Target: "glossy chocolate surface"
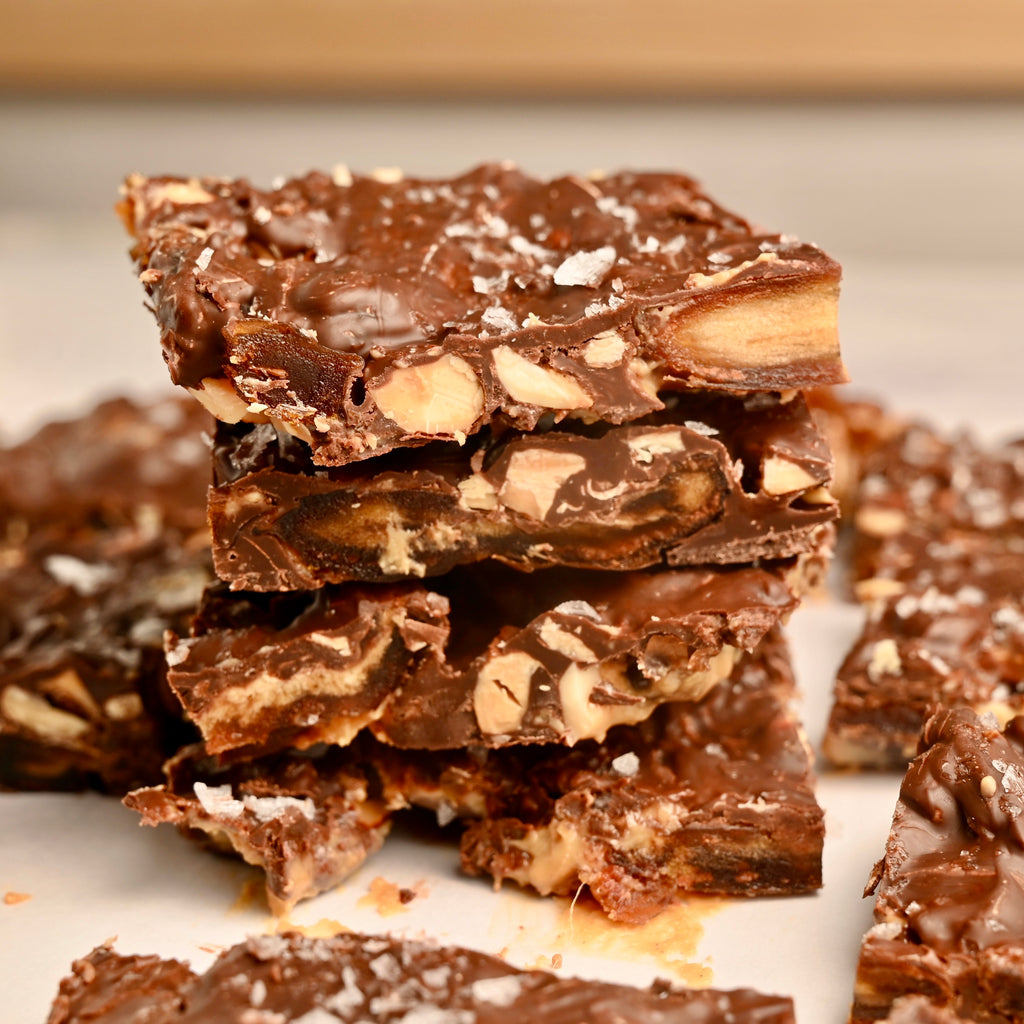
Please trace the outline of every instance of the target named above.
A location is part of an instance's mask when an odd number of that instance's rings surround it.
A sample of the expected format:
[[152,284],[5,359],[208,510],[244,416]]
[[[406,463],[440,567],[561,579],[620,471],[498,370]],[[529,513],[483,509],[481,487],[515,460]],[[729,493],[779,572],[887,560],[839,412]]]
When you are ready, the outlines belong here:
[[458,947],[443,947],[424,942],[350,933],[315,939],[288,933],[252,938],[223,952],[205,973],[197,976],[183,964],[154,957],[121,956],[105,945],[73,964],[73,974],[64,979],[47,1024],[208,1024],[213,1021],[237,1021],[241,1024],[318,1024],[373,1021],[383,1024],[418,1021],[440,1024],[498,1024],[528,1019],[546,1024],[585,1020],[601,1024],[702,1024],[727,1020],[736,1024],[794,1024],[792,1001],[788,997],[762,995],[751,990],[691,990],[659,980],[646,989],[514,968],[495,957]]
[[228,420],[269,418],[308,441],[319,464],[339,464],[437,438],[462,440],[498,418],[531,430],[547,412],[624,423],[659,408],[662,387],[713,387],[744,391],[801,387],[845,380],[835,333],[839,266],[818,249],[776,234],[758,233],[743,219],[721,208],[684,175],[631,173],[540,181],[506,164],[491,164],[446,181],[311,173],[263,191],[242,180],[131,177],[122,210],[160,329],[170,374]]
[[414,453],[399,452],[345,467],[317,468],[306,444],[267,425],[220,425],[214,450],[216,477],[209,504],[217,573],[238,589],[269,590],[308,588],[349,580],[376,581],[439,575],[458,565],[491,558],[527,569],[561,565],[629,570],[655,565],[746,562],[794,555],[817,547],[823,527],[835,519],[839,508],[828,492],[832,459],[801,398],[760,395],[746,399],[704,394],[674,395],[665,411],[627,426],[563,426],[529,434],[480,432],[464,446],[437,443]]
[[1024,771],[1024,718],[1014,718],[1001,733],[993,720],[980,719],[971,709],[940,710],[926,723],[919,753],[906,774],[883,860],[877,866],[868,891],[876,891],[875,926],[865,938],[860,957],[853,1020],[875,1020],[896,997],[913,993],[978,1022],[1016,1022],[1024,1019]]

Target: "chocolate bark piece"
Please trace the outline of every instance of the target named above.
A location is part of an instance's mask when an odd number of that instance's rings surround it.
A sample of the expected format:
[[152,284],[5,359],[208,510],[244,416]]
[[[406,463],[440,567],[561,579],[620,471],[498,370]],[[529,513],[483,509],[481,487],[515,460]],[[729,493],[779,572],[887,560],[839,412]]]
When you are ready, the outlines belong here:
[[155,532],[164,528],[190,533],[204,530],[206,492],[209,481],[209,450],[204,434],[211,432],[213,421],[208,414],[174,394],[138,401],[124,397],[105,400],[80,417],[46,424],[27,440],[3,450],[0,465],[0,541],[53,525],[64,531],[72,527],[111,530],[126,526]]
[[751,649],[796,607],[805,569],[793,560],[761,568],[671,569],[631,573],[557,569],[529,576],[495,564],[463,568],[430,584],[344,585],[308,592],[245,595],[222,586],[210,590],[188,638],[168,637],[169,682],[212,753],[241,749],[250,755],[287,746],[303,748],[322,742],[345,744],[365,725],[380,739],[405,748],[456,749],[470,744],[569,743],[603,735],[614,724],[640,722],[665,700],[696,699],[729,675],[739,651]]
[[498,419],[530,431],[547,415],[624,423],[660,408],[662,388],[714,388],[743,391],[797,388],[844,380],[835,327],[840,267],[817,248],[758,230],[707,197],[693,180],[681,174],[626,173],[590,178],[533,179],[508,164],[491,164],[446,181],[314,172],[264,191],[243,180],[129,177],[121,213],[135,241],[133,252],[157,319],[171,376],[226,422],[268,419],[310,443],[317,464],[335,465],[438,439],[461,441]]
[[220,764],[198,745],[183,748],[165,764],[166,784],[138,789],[126,795],[124,803],[141,814],[143,825],[175,824],[183,834],[219,851],[232,852],[265,871],[267,901],[274,914],[286,915],[297,902],[329,889],[349,875],[381,846],[391,826],[391,808],[381,801],[371,761],[355,757],[347,748],[330,748],[316,756],[284,753],[259,760]]
[[469,823],[462,837],[462,866],[468,872],[513,881],[546,894],[572,895],[583,884],[613,920],[643,921],[691,892],[750,896],[806,893],[820,887],[824,818],[814,796],[809,748],[788,705],[795,691],[788,653],[778,631],[739,661],[730,678],[697,704],[667,703],[638,726],[615,729],[602,742],[588,741],[566,751],[540,747],[521,747],[483,753],[470,752],[450,768],[420,759],[397,786],[412,802],[479,819]]
[[216,483],[209,500],[216,572],[236,589],[269,590],[309,588],[351,580],[374,581],[443,574],[457,565],[492,558],[527,569],[561,565],[632,570],[659,564],[728,563],[787,557],[817,546],[817,537],[839,511],[830,493],[831,457],[800,396],[757,395],[747,399],[706,393],[674,396],[665,412],[625,426],[575,424],[532,434],[480,432],[463,446],[438,443],[411,454],[402,451],[345,467],[317,468],[306,445],[268,424],[219,426],[215,448]]
[[163,631],[185,628],[212,573],[203,516],[209,452],[199,433],[209,417],[197,415],[194,404],[176,398],[142,406],[122,399],[105,403],[78,420],[50,425],[0,457],[0,787],[32,790],[93,788],[119,793],[159,778],[162,759],[191,734],[165,681]]
[[993,710],[1002,721],[1024,709],[1024,630],[1021,582],[1024,572],[1024,440],[984,449],[966,435],[947,439],[924,424],[910,424],[870,455],[855,514],[854,572],[858,596],[869,602],[864,629],[839,671],[824,752],[835,764],[879,768],[902,768],[913,755],[921,725],[936,706],[967,705],[979,711]]
[[1007,1024],[1024,1020],[1024,896],[1020,880],[1024,871],[1024,845],[1020,824],[1024,817],[1024,718],[1013,718],[1001,733],[993,719],[980,718],[967,708],[941,710],[929,720],[922,735],[920,750],[904,778],[884,856],[875,869],[865,895],[876,892],[875,925],[865,936],[860,953],[851,1020],[856,1024],[883,1018],[896,999],[913,993],[922,996],[935,1006],[983,1024]]
[[184,1005],[184,993],[194,987],[197,977],[186,963],[153,955],[122,956],[114,952],[112,943],[108,942],[72,963],[70,974],[61,980],[57,995],[50,1009],[46,1024],[101,1024],[161,1024],[178,1019]]
[[25,594],[25,570],[0,570],[0,588],[12,579],[22,589],[24,621],[0,649],[0,787],[33,790],[94,788],[118,794],[159,778],[162,759],[191,733],[165,684],[163,630],[185,627],[212,573],[207,551],[177,547],[160,540],[113,552],[109,545],[32,552],[38,563],[29,569],[33,592]]
[[[498,958],[464,948],[350,933],[315,939],[288,932],[282,935],[253,937],[225,951],[201,977],[179,963],[152,957],[120,956],[104,945],[73,965],[73,974],[62,981],[48,1024],[178,1024],[223,1020],[301,1024],[368,1021],[443,1021],[461,1024],[491,1024],[529,1019],[542,1024],[584,1019],[600,1024],[701,1024],[718,1019],[740,1024],[795,1024],[792,1002],[788,997],[764,995],[749,989],[693,990],[659,980],[646,989],[514,968]],[[134,1016],[141,992],[153,995],[149,1016]]]
[[604,741],[584,740],[572,748],[541,744],[489,751],[477,748],[443,753],[399,750],[363,734],[347,747],[291,752],[233,765],[193,747],[171,762],[166,785],[131,793],[126,800],[148,824],[175,823],[188,835],[212,834],[266,871],[270,903],[280,911],[341,881],[385,834],[389,813],[413,805],[435,810],[441,823],[463,818],[462,863],[468,872],[521,882],[543,893],[571,894],[585,884],[612,919],[638,921],[652,916],[689,892],[747,895],[807,892],[821,885],[822,813],[815,801],[808,748],[788,707],[794,687],[784,643],[775,633],[751,655],[744,655],[730,678],[699,703],[673,702],[661,706],[641,725],[612,729]]
[[428,647],[441,660],[449,636],[448,599],[416,583],[375,586],[352,585],[309,592],[253,594],[231,592],[221,583],[208,590],[187,637],[167,636],[168,681],[189,719],[197,726],[211,753],[239,750],[251,755],[289,747],[307,748],[318,743],[344,744],[387,712],[390,702],[399,697],[405,680],[422,662]]
[[[930,713],[938,706],[969,706],[979,713],[992,712],[1003,722],[1024,710],[1024,603],[1019,596],[993,596],[974,583],[967,568],[955,590],[914,584],[898,595],[876,602],[867,608],[865,626],[838,672],[831,712],[824,740],[824,753],[834,765],[903,770],[916,752],[920,732]],[[1015,577],[1018,594],[1023,575]]]
[[[877,452],[869,461],[861,488],[855,522],[854,572],[859,595],[868,598],[898,591],[910,581],[938,582],[937,573],[947,578],[961,566],[970,567],[976,583],[988,590],[1004,585],[1000,559],[1024,563],[1024,438],[986,449],[964,434],[949,440],[923,424],[912,424]],[[990,562],[988,583],[982,579],[981,559]]]

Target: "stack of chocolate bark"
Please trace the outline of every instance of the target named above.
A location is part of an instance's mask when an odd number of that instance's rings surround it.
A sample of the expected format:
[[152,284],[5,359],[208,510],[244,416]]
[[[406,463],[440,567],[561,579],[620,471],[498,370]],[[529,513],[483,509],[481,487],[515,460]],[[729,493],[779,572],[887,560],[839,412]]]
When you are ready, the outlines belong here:
[[802,733],[789,708],[794,686],[779,626],[821,574],[834,536],[830,456],[800,389],[844,379],[835,336],[839,267],[815,247],[754,229],[679,174],[632,174],[537,181],[506,165],[487,165],[450,181],[314,173],[264,192],[243,181],[130,178],[122,208],[172,376],[217,417],[209,511],[217,575],[189,628],[167,641],[168,682],[203,738],[169,762],[166,782],[128,797],[147,823],[172,822],[265,868],[271,904],[280,909],[335,884],[383,841],[394,811],[415,804],[461,825],[465,869],[560,894],[586,885],[612,918],[641,920],[686,892],[793,893],[818,887],[823,829]]

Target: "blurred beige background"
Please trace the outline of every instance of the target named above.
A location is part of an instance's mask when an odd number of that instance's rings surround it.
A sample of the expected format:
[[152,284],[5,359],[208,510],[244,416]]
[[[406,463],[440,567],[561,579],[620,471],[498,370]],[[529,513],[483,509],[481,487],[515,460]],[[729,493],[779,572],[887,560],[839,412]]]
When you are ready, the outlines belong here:
[[127,242],[111,209],[127,172],[242,175],[268,185],[275,177],[344,162],[358,170],[397,165],[414,174],[449,175],[485,159],[512,158],[537,175],[620,167],[677,168],[697,175],[720,200],[765,225],[817,242],[844,263],[841,329],[847,362],[857,384],[907,407],[994,432],[1019,428],[1020,348],[1024,339],[1024,0],[863,0],[734,0],[720,4],[647,0],[362,0],[210,0],[145,5],[125,0],[0,1],[0,436],[89,403],[99,394],[165,385],[156,333],[126,255]]

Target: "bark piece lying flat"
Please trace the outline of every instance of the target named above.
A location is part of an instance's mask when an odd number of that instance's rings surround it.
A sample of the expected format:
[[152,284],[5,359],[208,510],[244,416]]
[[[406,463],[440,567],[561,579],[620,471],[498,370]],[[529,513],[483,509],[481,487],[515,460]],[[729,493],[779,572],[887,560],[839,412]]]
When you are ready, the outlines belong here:
[[47,426],[30,439],[0,455],[0,787],[34,790],[92,788],[118,793],[159,779],[162,759],[188,735],[178,706],[165,684],[163,631],[186,627],[212,574],[204,518],[209,451],[200,434],[209,417],[197,414],[194,403],[173,399],[142,406],[121,399],[105,403],[81,419]]
[[74,525],[84,528],[113,530],[125,525],[154,532],[160,527],[188,533],[204,530],[206,489],[209,483],[209,448],[203,432],[209,432],[213,422],[209,416],[174,394],[145,401],[121,397],[105,401],[78,418],[46,424],[27,440],[3,450],[0,465],[0,519],[7,533],[37,532],[50,524],[65,530]]
[[744,655],[730,677],[702,701],[663,704],[641,725],[613,729],[603,741],[582,741],[573,748],[540,745],[445,752],[403,751],[361,735],[348,747],[279,755],[231,765],[205,756],[201,748],[187,750],[170,763],[166,785],[137,791],[125,799],[150,825],[171,822],[191,836],[209,835],[265,869],[271,905],[280,911],[341,881],[384,836],[389,812],[413,805],[436,810],[440,822],[463,820],[462,860],[465,870],[530,886],[542,893],[571,894],[584,883],[611,918],[636,921],[650,917],[690,892],[744,895],[804,893],[821,886],[822,812],[815,801],[808,749],[788,706],[794,687],[784,644],[773,634],[751,655]]
[[[867,599],[899,591],[904,584],[949,581],[961,567],[971,570],[973,583],[991,592],[1005,584],[1000,562],[1008,561],[1024,566],[1024,438],[987,449],[964,435],[949,440],[926,426],[915,423],[870,457],[860,490],[855,521],[854,573],[859,595]],[[982,578],[983,562],[991,563],[989,582]]]
[[867,892],[876,892],[875,925],[864,938],[860,955],[851,1020],[857,1024],[882,1018],[897,999],[914,993],[937,1007],[981,1024],[1017,1024],[1024,1019],[1024,811],[1024,718],[1014,718],[1001,734],[994,721],[981,719],[968,709],[946,709],[931,717],[922,735],[920,753],[911,764],[904,779],[884,857],[876,867]]
[[832,459],[801,398],[761,395],[743,398],[702,393],[674,396],[667,411],[626,426],[580,425],[530,434],[481,432],[463,446],[439,443],[411,454],[404,451],[347,467],[316,468],[306,445],[268,425],[220,426],[215,447],[216,484],[209,496],[216,572],[238,590],[306,589],[349,580],[376,581],[441,575],[457,565],[492,558],[527,569],[561,565],[629,570],[660,564],[733,563],[788,557],[815,547],[819,533],[839,512],[829,491]]
[[371,759],[361,758],[347,748],[331,748],[317,757],[288,753],[221,767],[198,746],[183,748],[165,764],[166,785],[135,790],[125,798],[126,805],[142,814],[143,824],[172,823],[188,836],[220,852],[232,852],[266,872],[267,901],[273,913],[285,916],[298,901],[332,888],[362,864],[368,856],[380,848],[390,829],[392,809],[381,801]]
[[213,1020],[274,1024],[332,1024],[336,1022],[491,1024],[529,1020],[544,1024],[584,1019],[599,1024],[700,1024],[727,1020],[736,1024],[794,1024],[792,1001],[787,997],[763,995],[752,990],[692,990],[658,980],[647,989],[561,976],[536,970],[519,970],[497,958],[463,948],[351,933],[315,939],[294,934],[254,937],[225,951],[204,974],[198,976],[182,963],[153,956],[123,956],[103,945],[72,965],[72,974],[63,979],[47,1024],[206,1024]]
[[530,576],[496,565],[471,566],[424,584],[342,585],[311,592],[244,594],[219,586],[209,592],[188,638],[168,637],[169,682],[212,753],[243,749],[249,755],[290,746],[305,748],[320,742],[345,744],[366,725],[381,739],[404,748],[455,749],[471,744],[568,743],[603,735],[614,724],[639,722],[666,700],[697,699],[729,674],[740,650],[750,650],[797,606],[799,593],[820,574],[820,558],[755,567],[662,570],[631,573],[554,569]]
[[777,391],[845,380],[835,329],[840,267],[817,248],[781,236],[755,232],[746,221],[716,205],[685,175],[624,173],[589,179],[534,180],[509,165],[494,163],[447,181],[309,173],[267,192],[242,181],[132,176],[126,183],[122,215],[135,240],[134,253],[162,333],[164,353],[174,381],[188,388],[221,420],[268,419],[308,441],[319,464],[333,465],[436,439],[463,440],[499,417],[529,431],[547,414],[623,423],[658,409],[663,386]]
[[976,585],[966,582],[951,590],[913,585],[901,594],[877,601],[867,608],[864,629],[839,670],[824,745],[825,754],[834,765],[903,770],[916,751],[920,732],[931,711],[940,706],[969,706],[979,713],[992,712],[1002,723],[1024,710],[1024,602],[1013,596],[992,597]]
[[869,456],[856,505],[853,561],[856,593],[867,602],[863,631],[839,671],[825,743],[826,755],[837,765],[902,769],[915,752],[919,730],[935,707],[963,705],[994,712],[1002,722],[1024,708],[1024,607],[1021,603],[1024,564],[1024,442],[984,448],[963,436],[949,440],[923,424],[906,426]]

